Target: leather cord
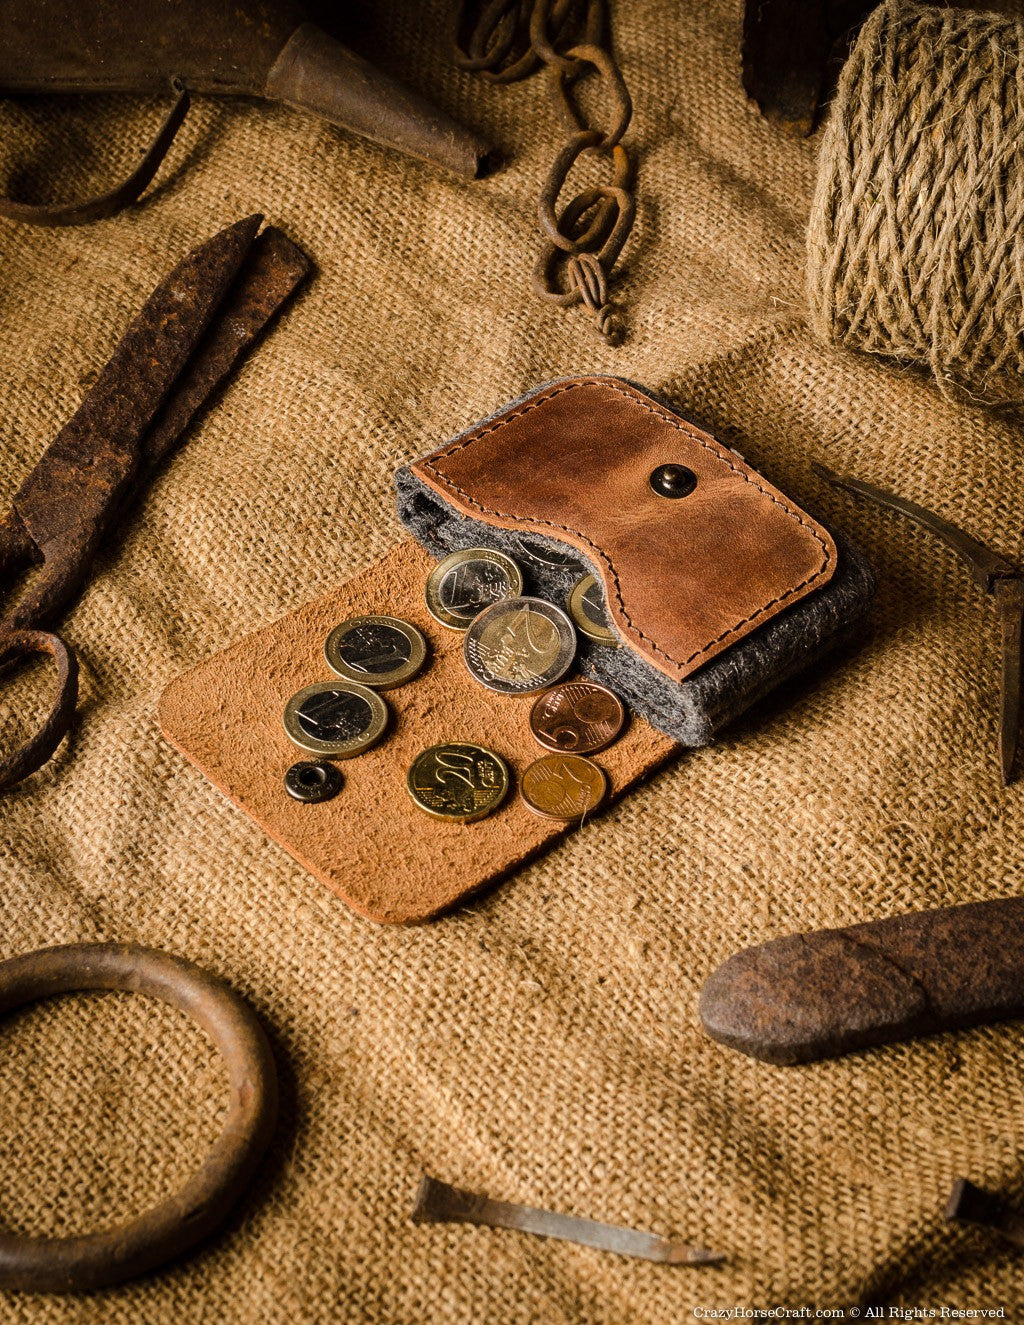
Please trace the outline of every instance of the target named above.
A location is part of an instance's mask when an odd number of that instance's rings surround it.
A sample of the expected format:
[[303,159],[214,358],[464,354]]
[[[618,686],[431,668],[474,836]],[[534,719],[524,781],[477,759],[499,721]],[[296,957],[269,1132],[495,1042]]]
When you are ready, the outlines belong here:
[[190,106],[189,94],[180,78],[173,76],[170,89],[176,94],[176,100],[139,164],[120,184],[102,194],[74,203],[52,204],[29,204],[0,196],[0,216],[24,223],[53,227],[82,225],[110,217],[133,203],[150,183],[174,140]]

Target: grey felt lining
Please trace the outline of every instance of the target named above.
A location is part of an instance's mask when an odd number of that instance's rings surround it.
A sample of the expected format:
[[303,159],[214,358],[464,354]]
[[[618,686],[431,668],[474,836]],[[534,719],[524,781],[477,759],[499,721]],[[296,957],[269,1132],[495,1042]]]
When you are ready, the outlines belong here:
[[[775,686],[814,661],[842,639],[866,611],[875,589],[875,577],[857,549],[835,535],[838,552],[837,569],[828,584],[781,612],[680,683],[668,678],[623,642],[617,647],[598,644],[578,635],[577,665],[583,674],[606,683],[650,723],[687,746],[707,745],[721,728]],[[524,590],[564,607],[573,586],[582,575],[601,572],[574,547],[544,535],[505,530],[461,515],[404,466],[396,475],[398,514],[404,525],[432,555],[439,558],[456,549],[484,546],[501,550],[513,558],[524,572]],[[536,394],[530,391],[513,405]]]

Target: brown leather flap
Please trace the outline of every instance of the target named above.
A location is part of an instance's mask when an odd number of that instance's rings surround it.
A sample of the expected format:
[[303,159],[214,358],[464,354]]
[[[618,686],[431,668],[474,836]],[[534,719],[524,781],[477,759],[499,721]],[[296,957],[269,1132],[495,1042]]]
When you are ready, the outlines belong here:
[[[559,839],[569,827],[531,814],[518,796],[518,776],[542,752],[528,729],[531,698],[505,698],[485,689],[469,676],[462,657],[463,635],[434,623],[424,605],[424,584],[433,562],[413,541],[405,542],[343,586],[244,639],[174,681],[161,697],[159,718],[164,733],[197,767],[303,864],[361,914],[379,922],[408,924],[425,920],[506,874]],[[323,651],[326,634],[347,616],[389,612],[417,624],[429,642],[431,658],[423,675],[384,696],[393,714],[389,735],[376,747],[339,765],[346,781],[336,798],[321,804],[301,804],[287,796],[281,780],[290,764],[305,756],[288,742],[281,717],[288,696],[305,684],[330,678]],[[513,774],[513,787],[505,804],[490,818],[464,826],[430,818],[414,805],[406,790],[407,767],[422,749],[443,741],[468,741],[486,744],[505,759]],[[607,773],[615,797],[665,761],[679,747],[636,716],[620,740],[595,757]]]
[[[829,582],[838,554],[829,533],[727,448],[628,384],[614,378],[588,377],[559,382],[484,423],[411,467],[414,474],[460,513],[501,528],[536,532],[571,543],[600,571],[615,626],[636,651],[673,680],[681,680],[785,608]],[[652,491],[651,472],[666,463],[682,464],[697,475],[697,488],[687,497],[669,499]]]

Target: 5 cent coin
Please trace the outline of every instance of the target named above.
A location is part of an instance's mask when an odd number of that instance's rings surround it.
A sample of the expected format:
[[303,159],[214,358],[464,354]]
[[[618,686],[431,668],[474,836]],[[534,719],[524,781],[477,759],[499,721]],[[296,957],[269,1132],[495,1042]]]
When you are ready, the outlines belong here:
[[374,745],[386,731],[388,710],[384,700],[373,689],[356,683],[339,680],[308,685],[289,698],[284,713],[284,729],[293,743],[305,751],[338,759],[353,757]]
[[471,675],[486,687],[507,695],[530,693],[550,686],[563,677],[573,662],[577,639],[571,621],[562,610],[539,598],[517,597],[490,606],[473,621],[464,639],[464,657]]
[[585,637],[596,643],[617,646],[619,642],[611,623],[602,587],[594,574],[590,574],[579,580],[572,589],[568,602],[569,613],[575,625]]
[[485,548],[455,550],[438,563],[428,577],[425,594],[427,607],[433,617],[442,624],[454,629],[465,630],[482,610],[501,600],[521,595],[523,584],[521,571],[513,560],[500,552]]
[[426,660],[427,648],[424,636],[415,626],[401,619],[384,615],[369,615],[348,619],[331,631],[325,645],[325,657],[330,668],[340,677],[380,690],[386,690],[399,686],[418,674]]
[[574,755],[547,754],[533,762],[522,775],[521,794],[529,809],[544,817],[565,821],[582,820],[600,805],[607,792],[607,777],[603,770],[590,760]]
[[497,754],[482,746],[465,743],[445,743],[430,747],[417,756],[408,770],[407,786],[413,801],[428,814],[453,821],[468,823],[486,817],[500,805],[509,790],[509,772],[506,764]]
[[590,754],[605,748],[617,738],[625,725],[626,711],[621,700],[608,688],[592,681],[574,680],[561,683],[541,694],[534,703],[530,715],[530,728],[537,742],[548,750],[578,754]]

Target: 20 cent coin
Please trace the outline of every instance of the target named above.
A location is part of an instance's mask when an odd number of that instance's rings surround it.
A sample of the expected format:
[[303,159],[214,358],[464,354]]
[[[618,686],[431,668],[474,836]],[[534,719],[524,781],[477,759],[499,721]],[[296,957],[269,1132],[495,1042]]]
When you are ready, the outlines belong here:
[[464,657],[471,675],[487,688],[509,695],[530,693],[550,686],[563,677],[573,662],[577,639],[571,621],[562,610],[539,598],[517,597],[496,604],[482,612],[469,627],[464,642]]
[[569,613],[575,625],[585,637],[596,643],[617,646],[619,641],[612,627],[601,585],[594,574],[590,574],[579,580],[572,589],[568,602]]
[[485,548],[455,550],[438,563],[428,577],[425,594],[427,607],[433,617],[442,624],[454,629],[465,630],[482,610],[501,600],[521,595],[523,584],[521,571],[513,560],[500,552]]
[[625,724],[626,710],[622,702],[609,688],[591,681],[576,680],[563,682],[540,695],[534,703],[530,715],[530,728],[537,742],[547,749],[566,753],[589,754],[605,748],[617,738]]
[[509,790],[509,774],[507,765],[497,754],[482,746],[465,743],[445,743],[430,747],[417,756],[408,770],[407,786],[413,801],[426,813],[445,819],[467,823],[484,818],[498,808]]
[[422,669],[427,653],[426,642],[421,632],[409,622],[387,615],[369,615],[348,619],[331,631],[325,643],[325,656],[328,664],[338,676],[379,690],[394,688],[413,678]]
[[574,755],[547,754],[532,763],[522,775],[521,794],[529,809],[544,817],[565,821],[582,820],[600,805],[607,793],[607,777],[603,770],[590,760]]
[[369,687],[352,682],[338,680],[307,685],[289,699],[284,712],[284,729],[293,743],[303,750],[337,759],[353,757],[374,745],[386,731],[388,710],[384,700]]

